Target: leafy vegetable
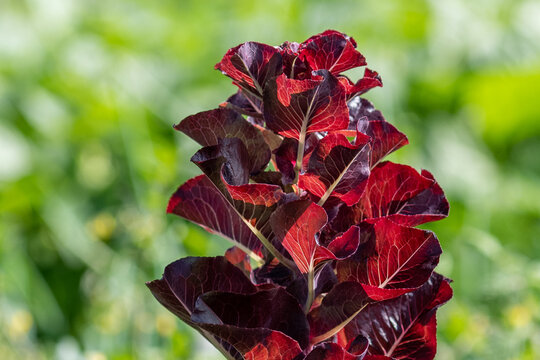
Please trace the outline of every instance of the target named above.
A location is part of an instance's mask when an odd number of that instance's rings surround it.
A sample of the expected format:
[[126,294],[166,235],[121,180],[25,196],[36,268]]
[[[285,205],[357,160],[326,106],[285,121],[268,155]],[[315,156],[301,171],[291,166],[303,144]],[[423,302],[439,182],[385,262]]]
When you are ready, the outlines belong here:
[[363,77],[355,83],[341,73],[346,70],[367,65],[354,40],[340,32],[328,30],[301,43],[286,42],[278,47],[252,42],[242,44],[228,51],[216,68],[232,79],[239,90],[216,109],[189,116],[174,127],[204,146],[191,159],[205,173],[181,185],[170,199],[167,210],[226,238],[235,244],[223,257],[181,259],[166,267],[162,279],[146,283],[157,300],[173,313],[202,334],[229,359],[332,360],[433,359],[436,352],[436,309],[452,297],[449,280],[433,272],[443,251],[434,233],[413,226],[447,217],[449,207],[443,192],[431,173],[381,160],[387,155],[408,143],[407,137],[385,120],[369,101],[358,96],[383,83],[377,73],[366,68]]

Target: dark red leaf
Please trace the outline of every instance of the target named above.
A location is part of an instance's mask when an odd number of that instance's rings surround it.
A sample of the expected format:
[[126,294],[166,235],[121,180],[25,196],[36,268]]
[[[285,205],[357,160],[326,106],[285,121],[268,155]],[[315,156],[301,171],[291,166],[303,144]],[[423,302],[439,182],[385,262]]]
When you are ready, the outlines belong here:
[[323,299],[320,306],[313,309],[309,312],[308,317],[310,325],[310,341],[313,344],[323,341],[335,335],[342,329],[371,301],[360,284],[353,282],[339,282]]
[[277,169],[282,173],[283,183],[288,184],[293,184],[296,175],[294,169],[297,157],[298,143],[295,139],[289,138],[285,138],[282,142],[280,146],[274,151]]
[[169,201],[167,213],[172,213],[185,218],[201,226],[210,232],[219,234],[234,243],[251,256],[260,259],[259,256],[262,246],[258,239],[244,222],[236,210],[206,175],[201,175],[188,181],[175,192]]
[[283,177],[281,172],[277,171],[265,171],[251,177],[251,180],[256,183],[265,184],[277,185],[281,187],[285,193],[289,193],[293,192],[292,186],[288,185],[284,185],[282,179]]
[[191,311],[186,308],[184,304],[178,301],[178,299],[172,291],[170,287],[167,282],[163,279],[146,282],[146,284],[154,296],[159,302],[161,304],[171,312],[178,317],[188,324],[193,326],[190,319]]
[[258,97],[248,94],[244,94],[240,88],[235,94],[231,96],[224,102],[219,105],[222,107],[228,108],[237,112],[241,114],[249,116],[258,118],[262,118],[262,101]]
[[[258,284],[272,284],[281,286],[286,288],[287,292],[294,296],[300,304],[305,304],[307,299],[308,287],[306,277],[300,274],[299,270],[291,270],[279,263],[272,262],[267,263],[253,271],[253,277]],[[330,291],[333,286],[338,282],[331,263],[328,263],[316,272],[314,279],[314,289],[315,297],[323,293]]]
[[303,349],[308,345],[309,326],[301,307],[296,300],[281,287],[268,290],[261,290],[252,294],[244,294],[228,292],[218,292],[206,293],[198,297],[191,319],[205,329],[228,342],[230,342],[223,334],[232,330],[228,326],[251,329],[256,328],[268,329],[282,332],[297,341]]
[[[200,323],[200,313],[196,308],[196,303],[199,296],[210,292],[210,298],[225,291],[230,295],[247,294],[255,294],[258,290],[241,271],[222,257],[210,258],[195,258],[191,257],[179,260],[167,266],[162,279],[147,283],[154,296],[166,307],[193,327],[197,328],[207,337],[211,334],[229,352],[234,353],[227,345],[231,345],[242,354],[261,355],[264,348],[271,354],[281,351],[284,355],[283,359],[292,359],[301,352],[300,347],[296,341],[281,333],[264,328],[256,329],[237,328],[231,326],[215,329],[204,323]],[[273,298],[292,312],[299,305],[281,293]],[[194,322],[191,317],[199,320]],[[292,310],[288,307],[292,304]]]
[[297,341],[286,335],[281,332],[272,330],[265,328],[253,328],[239,327],[231,325],[207,324],[199,324],[205,333],[215,338],[220,342],[226,344],[225,351],[233,355],[233,359],[244,360],[291,360],[296,359],[303,352]]
[[147,287],[149,288],[156,299],[166,308],[187,324],[197,330],[203,336],[212,343],[222,348],[224,352],[228,353],[235,359],[241,356],[230,344],[207,333],[196,324],[190,320],[191,310],[188,310],[184,304],[178,299],[167,282],[163,279],[146,282]]
[[300,58],[298,52],[300,46],[301,45],[295,42],[291,42],[286,41],[279,48],[283,61],[283,71],[286,76],[291,79],[307,79],[311,78],[311,70],[307,64]]
[[[248,352],[244,354],[245,360],[294,360],[301,352],[301,348],[297,342],[283,333],[275,331],[271,331],[263,340],[259,340],[255,346]],[[245,342],[247,337],[247,336],[242,338]]]
[[246,148],[240,139],[236,138],[225,138],[220,140],[218,145],[204,147],[192,156],[191,161],[197,165],[212,181],[218,189],[226,194],[222,182],[222,177],[229,183],[237,185],[248,183],[249,177],[249,155]]
[[356,355],[350,353],[344,349],[339,345],[335,343],[327,342],[328,343],[323,343],[314,347],[312,351],[306,356],[305,360],[362,360],[364,355]]
[[238,247],[235,246],[228,249],[225,254],[225,258],[232,264],[236,266],[244,272],[248,277],[251,272],[252,268],[250,263],[249,256],[242,250]]
[[370,355],[384,355],[395,359],[418,360],[430,360],[434,358],[436,351],[436,327],[435,312],[437,308],[449,300],[452,296],[452,291],[449,285],[449,280],[434,272],[429,281],[417,290],[394,299],[368,305],[356,318],[345,327],[342,335],[349,339],[355,338],[360,333],[369,339],[370,345],[368,351]]
[[264,93],[264,118],[268,128],[286,137],[298,139],[304,138],[308,133],[346,129],[349,122],[348,111],[345,100],[345,90],[335,77],[326,71],[320,70],[321,80],[299,80],[289,79],[283,74],[268,83]]
[[316,264],[322,261],[335,258],[335,256],[327,249],[318,245],[316,241],[316,235],[327,222],[327,215],[323,208],[308,200],[298,200],[284,204],[277,208],[270,218],[270,223],[273,230],[277,237],[282,241],[283,245],[292,257],[299,269],[303,273],[307,273],[313,270]]
[[227,51],[221,62],[215,65],[215,68],[231,78],[236,85],[252,93],[262,97],[264,87],[268,80],[282,73],[282,61],[280,53],[276,48],[268,45],[255,42],[246,42]]
[[[224,182],[228,192],[232,199],[234,207],[239,215],[246,220],[246,224],[255,234],[267,249],[274,253],[274,249],[279,253],[286,253],[283,248],[280,241],[276,239],[269,222],[270,217],[280,202],[285,196],[280,186],[267,184],[247,184],[236,186],[231,185],[226,182]],[[280,258],[280,262],[288,260]]]
[[356,50],[356,43],[353,39],[342,33],[332,30],[328,30],[320,34],[313,36],[300,45],[299,53],[301,58],[307,62],[313,70],[325,69],[334,74],[338,74],[349,69],[367,65],[366,61],[363,55]]
[[359,245],[360,239],[360,227],[356,226],[352,226],[351,228],[344,233],[336,237],[327,245],[327,249],[333,253],[337,259],[341,260],[347,258],[356,252]]
[[355,97],[363,94],[375,87],[383,87],[382,81],[378,73],[367,68],[366,68],[364,73],[364,77],[358,80],[356,84],[349,79],[345,76],[339,76],[338,78],[346,90],[347,98],[349,100]]
[[393,220],[402,224],[410,226],[415,226],[424,223],[439,220],[448,216],[449,210],[449,205],[443,191],[430,172],[426,170],[422,170],[420,175],[433,181],[433,185],[424,190],[416,196],[408,201],[406,205],[402,210],[399,215],[394,216]]
[[352,137],[358,130],[372,137],[370,144],[371,146],[371,163],[372,167],[387,155],[407,144],[408,140],[406,136],[385,120],[381,112],[375,109],[371,102],[363,98],[357,97],[348,103],[349,109],[350,121],[348,131]]
[[233,110],[224,108],[220,108],[203,112],[187,117],[174,127],[181,131],[196,141],[203,146],[214,146],[219,144],[221,139],[230,138],[239,138],[246,148],[249,161],[249,169],[251,173],[256,173],[265,168],[270,159],[271,153],[262,134],[251,124],[243,118],[240,114]]
[[319,198],[319,205],[324,204],[330,195],[338,198],[350,206],[358,202],[363,191],[370,171],[370,148],[368,144],[370,138],[358,132],[354,146],[344,135],[337,133],[330,133],[319,142],[309,159],[307,171],[299,176],[299,186]]
[[[291,138],[284,138],[279,147],[274,151],[277,169],[283,174],[283,182],[286,184],[293,184],[296,175],[294,169],[296,164],[298,148],[298,141]],[[306,168],[308,164],[310,156],[317,146],[319,140],[316,134],[310,134],[306,139],[306,143],[304,149],[302,168]]]
[[348,343],[346,347],[347,351],[353,354],[358,355],[364,355],[367,353],[369,345],[369,341],[362,335],[358,335],[357,337]]
[[337,273],[339,281],[354,281],[362,284],[368,296],[372,299],[378,301],[389,299],[410,291],[424,284],[429,278],[433,270],[438,263],[442,250],[436,237],[432,232],[398,225],[391,221],[383,218],[377,221],[371,230],[363,226],[364,241],[359,248],[357,253],[358,259],[353,257],[337,264]]
[[425,171],[420,174],[411,167],[390,162],[384,162],[377,165],[372,171],[362,198],[352,209],[355,223],[368,219],[386,217],[402,225],[414,226],[419,224],[444,218],[448,215],[448,203],[441,189],[431,174]]
[[198,296],[209,291],[229,291],[241,293],[253,293],[258,290],[245,275],[237,268],[228,262],[224,257],[206,258],[189,257],[175,261],[166,267],[162,278],[147,283],[148,287],[159,302],[176,315],[189,324],[193,326],[190,319]]
[[167,212],[176,214],[232,241],[236,245],[219,258],[187,258],[168,265],[162,279],[146,283],[158,301],[206,338],[228,359],[269,360],[432,360],[436,350],[436,327],[435,310],[453,295],[448,280],[433,272],[442,250],[434,233],[411,227],[448,216],[448,202],[432,174],[424,170],[420,173],[408,166],[381,161],[384,157],[407,143],[407,137],[386,121],[370,102],[357,96],[383,83],[378,73],[366,68],[363,77],[355,83],[341,72],[367,64],[353,39],[337,31],[329,30],[312,37],[301,44],[286,42],[277,47],[251,42],[231,48],[216,67],[232,79],[239,90],[217,109],[189,116],[175,127],[204,146],[191,159],[206,174],[190,180],[180,187],[170,199]]

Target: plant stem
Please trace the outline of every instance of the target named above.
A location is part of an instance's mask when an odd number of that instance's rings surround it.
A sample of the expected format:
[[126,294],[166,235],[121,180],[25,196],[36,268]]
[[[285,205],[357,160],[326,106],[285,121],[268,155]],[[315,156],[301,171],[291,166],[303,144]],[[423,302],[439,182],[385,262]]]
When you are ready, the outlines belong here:
[[314,102],[317,97],[319,91],[319,87],[317,87],[308,107],[303,119],[299,135],[297,157],[295,167],[294,169],[295,173],[294,185],[298,183],[299,173],[302,168],[302,162],[304,154],[306,135],[309,121],[310,121],[312,111]]
[[295,176],[293,183],[296,184],[298,183],[299,175],[302,165],[303,158],[305,146],[306,130],[306,122],[303,122],[301,132],[300,131],[299,137],[297,155],[295,166],[294,168]]
[[367,305],[368,304],[365,304],[358,310],[349,317],[347,319],[337,326],[323,334],[315,337],[310,340],[311,344],[316,344],[325,340],[333,336],[337,333],[342,329],[361,312]]
[[312,304],[314,300],[314,271],[312,267],[311,267],[308,273],[308,280],[307,278],[308,286],[308,296],[305,304],[304,311],[307,314],[311,308]]
[[247,220],[242,216],[241,217],[244,222],[257,237],[269,252],[276,258],[285,266],[292,270],[295,270],[295,265],[292,261],[288,259],[276,249],[270,241],[254,226]]

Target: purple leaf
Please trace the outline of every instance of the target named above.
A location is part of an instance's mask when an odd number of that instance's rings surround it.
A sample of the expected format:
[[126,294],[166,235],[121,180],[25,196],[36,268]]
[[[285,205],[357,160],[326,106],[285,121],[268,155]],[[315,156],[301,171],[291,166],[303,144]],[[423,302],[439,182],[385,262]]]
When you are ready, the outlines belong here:
[[262,118],[262,102],[259,98],[248,93],[246,95],[240,88],[235,94],[231,96],[224,102],[220,104],[220,107],[228,108],[237,112],[241,114],[257,118]]
[[429,281],[417,290],[394,299],[368,305],[343,331],[343,336],[347,339],[351,339],[361,334],[368,338],[370,343],[368,351],[369,355],[384,355],[395,359],[418,360],[430,360],[434,358],[436,351],[436,324],[435,313],[437,308],[449,300],[452,296],[452,290],[449,285],[449,280],[434,272]]
[[320,306],[313,309],[309,312],[308,317],[310,325],[310,342],[313,344],[323,341],[335,335],[349,323],[371,300],[367,295],[361,285],[355,282],[339,282],[323,299]]
[[233,110],[222,108],[212,110],[203,112],[187,117],[174,127],[181,131],[196,141],[203,146],[214,146],[219,144],[221,139],[230,138],[239,138],[246,148],[249,164],[249,169],[252,174],[256,173],[265,168],[270,159],[271,153],[261,132],[247,121],[239,114]]
[[[252,294],[244,294],[228,292],[217,292],[205,293],[198,298],[191,320],[212,333],[228,342],[229,340],[223,337],[223,333],[230,330],[228,326],[251,329],[258,328],[274,330],[281,332],[297,341],[303,349],[308,345],[308,323],[300,306],[296,300],[281,287],[268,290],[261,290]],[[273,314],[281,314],[274,317]]]
[[236,210],[216,187],[208,177],[203,174],[188,181],[177,190],[170,199],[166,213],[172,213],[185,218],[201,226],[212,233],[216,233],[231,241],[251,256],[260,259],[259,255],[262,247],[261,243],[245,223]]
[[352,137],[358,131],[362,132],[371,137],[370,146],[371,144],[371,163],[372,167],[387,155],[407,144],[408,140],[406,136],[400,132],[392,125],[386,121],[380,111],[375,109],[371,102],[365,99],[357,97],[348,103],[350,120],[348,131]]
[[168,265],[161,279],[148,282],[147,285],[155,297],[161,304],[188,324],[197,330],[211,342],[217,344],[230,354],[235,354],[235,350],[226,342],[215,338],[203,330],[196,324],[192,322],[190,317],[194,309],[196,299],[203,293],[216,290],[246,293],[254,293],[257,289],[241,271],[226,261],[223,257],[209,258],[200,258],[190,257],[179,260]]
[[226,53],[221,62],[215,65],[215,68],[219,70],[226,75],[233,79],[233,83],[249,92],[262,97],[264,87],[268,80],[278,75],[282,72],[282,60],[279,51],[274,47],[264,44],[253,42],[247,42],[231,49]]
[[226,194],[224,185],[222,182],[222,177],[229,183],[237,185],[248,183],[249,177],[249,171],[248,167],[249,161],[249,156],[246,148],[240,139],[236,138],[225,138],[220,140],[218,145],[204,147],[192,156],[191,161],[197,165],[212,181],[220,191]]

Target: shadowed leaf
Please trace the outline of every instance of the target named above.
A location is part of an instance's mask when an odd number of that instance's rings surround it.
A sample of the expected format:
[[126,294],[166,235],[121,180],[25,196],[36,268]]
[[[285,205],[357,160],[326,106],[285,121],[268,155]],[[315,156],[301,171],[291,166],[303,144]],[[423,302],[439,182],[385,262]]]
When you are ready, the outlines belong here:
[[437,308],[449,300],[452,296],[452,291],[449,285],[449,280],[434,272],[429,281],[417,290],[394,299],[368,305],[343,331],[343,335],[349,339],[361,334],[368,338],[370,345],[368,351],[369,355],[384,355],[395,359],[418,360],[430,360],[434,358],[436,351],[436,324],[435,313]]
[[256,173],[263,169],[268,164],[271,154],[263,136],[256,128],[235,111],[223,108],[219,108],[213,110],[201,112],[197,114],[189,116],[176,125],[175,129],[181,131],[205,147],[218,145],[223,138],[239,138],[244,145],[247,151],[250,173]]
[[188,181],[183,185],[178,188],[169,201],[167,212],[175,214],[185,218],[201,226],[212,233],[216,233],[230,240],[251,256],[259,254],[262,246],[258,239],[244,222],[236,210],[210,180],[206,175],[201,175]]
[[[226,292],[214,292],[201,295],[198,299],[191,320],[197,323],[206,330],[229,342],[227,338],[223,338],[223,332],[227,331],[229,326],[251,329],[258,328],[279,331],[294,339],[304,348],[308,342],[308,323],[300,306],[296,300],[281,287],[268,290],[261,290],[252,294],[242,294]],[[281,314],[273,317],[272,314]]]

